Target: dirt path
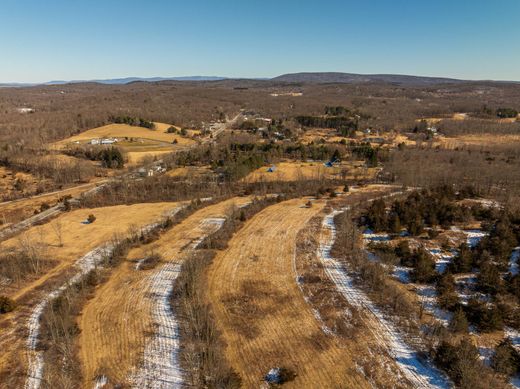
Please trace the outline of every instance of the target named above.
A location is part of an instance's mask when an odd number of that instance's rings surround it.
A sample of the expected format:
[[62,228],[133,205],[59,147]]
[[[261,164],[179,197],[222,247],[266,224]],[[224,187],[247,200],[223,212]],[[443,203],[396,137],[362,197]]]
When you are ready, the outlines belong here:
[[355,307],[363,310],[369,317],[366,323],[368,329],[380,345],[384,346],[395,360],[404,375],[411,383],[414,388],[447,388],[451,387],[449,380],[428,361],[420,358],[417,353],[406,344],[395,327],[385,318],[382,312],[377,309],[366,294],[354,285],[353,281],[341,264],[330,256],[331,248],[335,240],[336,232],[334,222],[334,218],[340,211],[335,211],[324,217],[319,256],[323,263],[326,271],[346,300]]
[[310,219],[322,210],[324,202],[316,202],[312,208],[304,208],[305,199],[297,199],[280,203],[267,208],[252,218],[232,239],[227,250],[217,255],[208,272],[208,293],[220,328],[227,346],[226,357],[242,377],[244,388],[258,388],[269,370],[274,367],[287,367],[297,374],[295,380],[283,386],[298,388],[350,387],[363,388],[368,386],[367,382],[355,368],[348,350],[342,347],[334,337],[325,334],[311,307],[307,304],[295,280],[294,263],[296,236]]
[[[105,379],[112,384],[131,382],[145,386],[155,379],[156,385],[162,381],[166,387],[173,386],[182,379],[175,363],[177,342],[175,318],[169,307],[168,299],[185,252],[198,243],[200,239],[220,226],[218,221],[231,211],[233,207],[249,202],[250,198],[234,198],[199,210],[161,236],[156,242],[131,251],[127,261],[115,269],[108,281],[101,286],[85,307],[79,321],[81,332],[79,339],[81,360],[85,387],[92,388],[98,379]],[[152,270],[136,270],[138,261],[152,252],[159,253],[165,261]]]

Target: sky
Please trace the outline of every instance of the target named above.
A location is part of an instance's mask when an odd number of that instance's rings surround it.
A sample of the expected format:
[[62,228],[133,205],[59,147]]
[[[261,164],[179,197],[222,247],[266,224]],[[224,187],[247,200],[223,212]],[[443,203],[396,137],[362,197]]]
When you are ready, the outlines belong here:
[[378,73],[452,77],[470,79],[520,80],[520,0],[357,0],[52,0],[0,0],[0,82],[43,82],[53,80],[78,80],[128,77],[181,76],[271,77],[286,73],[309,71],[332,71],[368,74]]

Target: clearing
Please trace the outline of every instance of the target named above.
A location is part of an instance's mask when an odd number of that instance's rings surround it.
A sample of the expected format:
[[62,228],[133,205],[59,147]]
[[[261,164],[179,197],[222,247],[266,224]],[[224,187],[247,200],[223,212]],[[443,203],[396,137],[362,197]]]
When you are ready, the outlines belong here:
[[129,165],[135,165],[141,162],[145,157],[156,157],[169,152],[184,149],[198,143],[192,138],[198,135],[197,131],[188,130],[186,136],[182,136],[177,133],[168,133],[167,130],[171,125],[163,123],[155,123],[155,129],[151,130],[146,128],[124,124],[111,124],[89,130],[56,143],[55,146],[60,149],[77,146],[88,145],[92,139],[118,139],[113,145],[119,147],[127,156]]
[[167,133],[167,129],[172,126],[164,123],[155,123],[155,128],[153,130],[137,126],[132,126],[125,124],[110,124],[85,131],[79,134],[58,142],[57,145],[65,145],[79,141],[81,144],[93,139],[114,138],[128,138],[147,139],[161,142],[172,143],[176,138],[179,144],[189,144],[193,142],[191,139],[172,133]]
[[348,162],[342,162],[331,167],[326,167],[323,162],[318,161],[310,162],[293,162],[287,161],[274,164],[275,168],[273,172],[268,172],[269,166],[262,167],[248,174],[244,179],[245,182],[278,181],[318,180],[323,179],[357,179],[373,177],[378,170],[375,168],[366,168],[364,161]]

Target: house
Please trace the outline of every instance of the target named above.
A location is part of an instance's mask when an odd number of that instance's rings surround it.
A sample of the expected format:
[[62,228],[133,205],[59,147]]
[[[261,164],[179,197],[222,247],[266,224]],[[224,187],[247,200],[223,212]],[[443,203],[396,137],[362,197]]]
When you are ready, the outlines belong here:
[[102,145],[107,145],[116,143],[116,140],[114,139],[102,139],[101,142]]
[[92,145],[98,145],[100,144],[100,140],[98,139],[93,139],[88,142]]
[[154,170],[152,169],[146,169],[142,167],[138,169],[137,173],[142,177],[152,177],[154,174]]

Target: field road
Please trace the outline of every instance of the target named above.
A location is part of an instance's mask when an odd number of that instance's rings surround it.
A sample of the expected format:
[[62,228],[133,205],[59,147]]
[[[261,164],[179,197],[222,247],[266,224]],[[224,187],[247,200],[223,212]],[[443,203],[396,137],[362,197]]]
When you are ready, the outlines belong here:
[[325,334],[311,307],[306,301],[297,284],[293,265],[297,234],[311,218],[321,212],[325,201],[318,201],[310,208],[303,207],[307,199],[294,199],[268,207],[247,221],[244,227],[236,233],[229,243],[228,249],[218,254],[208,270],[208,295],[214,310],[216,321],[227,345],[225,353],[231,365],[240,375],[246,388],[261,388],[263,379],[272,367],[287,367],[296,373],[295,380],[284,385],[289,388],[362,388],[369,387],[368,381],[355,369],[349,350],[341,346],[334,337]]

